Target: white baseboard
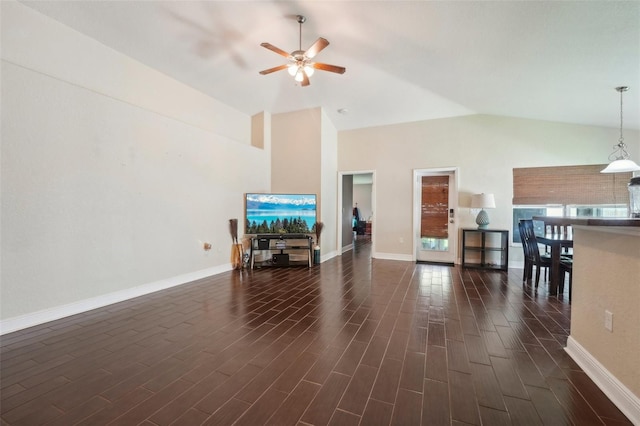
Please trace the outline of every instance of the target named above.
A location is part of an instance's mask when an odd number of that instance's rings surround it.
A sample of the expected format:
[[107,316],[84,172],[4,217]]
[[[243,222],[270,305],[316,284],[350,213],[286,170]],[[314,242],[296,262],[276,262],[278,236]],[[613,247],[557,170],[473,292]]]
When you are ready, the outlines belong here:
[[55,320],[85,312],[130,299],[194,281],[214,275],[232,270],[231,263],[177,276],[119,291],[79,301],[7,319],[0,321],[0,335],[16,331]]
[[602,391],[629,419],[634,425],[640,425],[640,398],[632,392],[614,376],[595,358],[582,346],[573,337],[569,336],[565,350],[571,357],[584,371]]
[[521,261],[512,261],[510,260],[508,264],[508,268],[521,269],[525,268],[524,267],[524,261],[520,260]]
[[412,255],[401,254],[395,253],[386,253],[376,252],[371,254],[372,258],[374,258],[388,260],[412,261],[414,260]]
[[354,246],[353,244],[348,244],[350,245],[344,246],[341,249],[341,251],[343,254],[348,251],[352,250]]
[[324,255],[321,255],[321,263],[329,260],[339,255],[338,251],[333,251],[329,253]]

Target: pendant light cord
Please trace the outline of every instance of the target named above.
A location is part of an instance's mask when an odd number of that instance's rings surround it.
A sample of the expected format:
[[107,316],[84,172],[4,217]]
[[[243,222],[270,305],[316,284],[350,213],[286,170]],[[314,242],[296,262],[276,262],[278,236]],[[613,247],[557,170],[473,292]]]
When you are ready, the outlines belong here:
[[620,134],[619,139],[617,144],[613,146],[614,151],[609,157],[609,161],[624,160],[629,159],[629,154],[626,150],[626,146],[624,142],[623,129],[623,92],[628,90],[628,86],[621,86],[615,88],[620,94]]
[[623,130],[623,92],[628,89],[625,87],[620,87],[620,91],[619,89],[620,95],[620,135],[619,140],[620,144],[624,145]]

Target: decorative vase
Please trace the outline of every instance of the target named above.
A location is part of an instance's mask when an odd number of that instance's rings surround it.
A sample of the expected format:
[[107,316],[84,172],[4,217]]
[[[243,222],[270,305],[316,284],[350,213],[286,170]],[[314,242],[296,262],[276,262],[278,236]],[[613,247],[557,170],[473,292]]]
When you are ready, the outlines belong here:
[[476,218],[476,222],[478,225],[478,229],[487,229],[490,222],[489,221],[489,217],[486,211],[483,208],[478,214]]

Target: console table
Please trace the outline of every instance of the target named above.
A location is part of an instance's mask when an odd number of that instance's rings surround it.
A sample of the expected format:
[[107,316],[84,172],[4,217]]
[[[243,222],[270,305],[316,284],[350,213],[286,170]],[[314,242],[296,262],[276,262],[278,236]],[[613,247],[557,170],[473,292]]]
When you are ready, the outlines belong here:
[[507,271],[508,265],[508,254],[509,234],[509,230],[479,229],[462,229],[462,267],[473,267],[487,269],[495,269]]
[[313,240],[311,236],[303,234],[260,234],[251,238],[250,257],[250,268],[269,266],[312,266],[313,244]]

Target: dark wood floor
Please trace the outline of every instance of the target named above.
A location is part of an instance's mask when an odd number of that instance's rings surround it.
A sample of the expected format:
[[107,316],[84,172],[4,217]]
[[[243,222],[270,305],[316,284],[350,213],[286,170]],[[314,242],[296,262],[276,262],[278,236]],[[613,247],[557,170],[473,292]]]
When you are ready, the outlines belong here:
[[370,259],[370,245],[360,240],[353,251],[312,268],[284,268],[225,273],[203,280],[1,337],[1,425],[200,425],[297,425],[481,425],[562,425],[631,424],[624,416],[563,351],[570,325],[570,306],[565,299],[548,298],[541,283],[538,294],[521,286],[521,271],[489,272],[407,262]]

